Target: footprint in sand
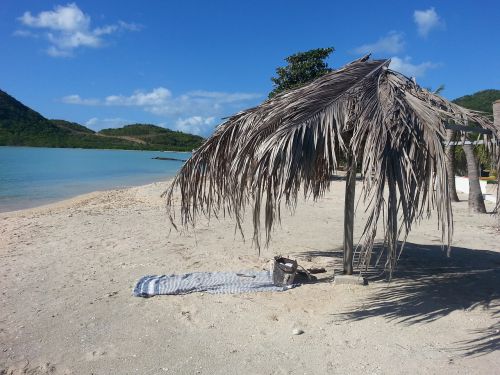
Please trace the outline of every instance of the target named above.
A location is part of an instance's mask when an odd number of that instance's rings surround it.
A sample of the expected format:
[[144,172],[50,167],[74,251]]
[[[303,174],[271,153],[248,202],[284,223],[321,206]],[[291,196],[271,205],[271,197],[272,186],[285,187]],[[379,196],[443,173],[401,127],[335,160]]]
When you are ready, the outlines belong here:
[[102,350],[95,350],[85,354],[85,359],[88,361],[93,361],[98,360],[102,357],[107,355],[107,352]]
[[181,311],[181,315],[188,321],[191,322],[192,320],[191,314],[190,311]]
[[63,375],[68,375],[73,373],[68,370],[62,370],[58,368],[53,364],[49,362],[44,363],[40,365],[36,365],[32,364],[28,361],[24,361],[23,363],[16,364],[12,366],[5,368],[0,368],[0,374],[13,375],[21,374],[30,375],[47,375],[51,374],[56,375],[60,374]]
[[90,362],[95,361],[97,361],[104,358],[105,357],[115,357],[116,353],[116,349],[111,345],[107,345],[105,348],[101,347],[96,348],[91,351],[87,352],[84,357],[85,360]]
[[186,325],[191,326],[198,326],[200,322],[199,321],[198,310],[192,308],[183,307],[185,308],[181,308],[180,315],[180,320],[184,322]]

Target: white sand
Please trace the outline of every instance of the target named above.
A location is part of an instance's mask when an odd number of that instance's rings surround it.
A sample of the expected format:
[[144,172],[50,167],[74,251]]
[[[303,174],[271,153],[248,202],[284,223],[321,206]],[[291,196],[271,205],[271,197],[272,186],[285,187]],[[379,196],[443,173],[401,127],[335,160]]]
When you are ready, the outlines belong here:
[[[201,219],[196,235],[171,232],[159,194],[167,184],[157,183],[141,187],[92,194],[36,209],[0,214],[0,304],[0,374],[263,374],[494,374],[500,367],[499,334],[500,302],[500,234],[491,215],[468,215],[466,201],[455,204],[455,250],[448,260],[440,250],[440,236],[434,221],[423,222],[412,234],[394,282],[375,281],[366,286],[334,285],[327,280],[339,263],[342,241],[343,183],[335,182],[330,193],[321,201],[300,203],[294,217],[284,215],[282,228],[277,230],[270,248],[259,256],[249,240],[242,242],[231,220],[213,221],[209,227]],[[131,296],[134,284],[142,275],[200,271],[260,269],[273,254],[297,256],[300,264],[324,266],[329,271],[322,282],[297,288],[287,292],[232,295],[195,294],[144,299]],[[356,235],[361,233],[363,215],[358,215]],[[292,336],[293,328],[303,329],[304,335]],[[251,226],[247,225],[247,237],[251,239]]]

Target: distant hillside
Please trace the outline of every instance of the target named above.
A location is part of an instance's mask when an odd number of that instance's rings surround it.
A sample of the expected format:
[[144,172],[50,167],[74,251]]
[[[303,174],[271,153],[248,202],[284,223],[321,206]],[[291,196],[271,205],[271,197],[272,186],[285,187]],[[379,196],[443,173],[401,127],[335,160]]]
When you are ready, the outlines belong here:
[[204,139],[198,136],[170,130],[152,125],[135,124],[119,129],[106,129],[97,133],[79,124],[62,120],[49,120],[31,109],[0,89],[0,146],[23,146],[46,147],[79,148],[116,149],[190,151],[198,147]]
[[51,139],[57,143],[64,134],[62,130],[39,114],[7,94],[0,90],[0,145],[27,145],[42,146],[46,145],[46,139]]
[[62,129],[66,129],[72,132],[90,134],[94,134],[96,133],[92,130],[84,126],[77,123],[71,122],[64,120],[49,120],[51,123],[57,126]]
[[492,103],[500,98],[500,90],[489,89],[477,92],[471,95],[467,95],[453,100],[453,102],[463,107],[492,114]]
[[108,129],[103,129],[97,134],[118,137],[125,139],[132,139],[139,140],[146,144],[153,145],[164,145],[168,147],[178,148],[179,147],[186,147],[191,150],[198,147],[204,139],[201,137],[184,133],[179,131],[175,131],[154,125],[144,124],[133,124],[122,127],[124,128]]
[[122,128],[114,128],[104,129],[99,132],[107,135],[132,136],[137,136],[152,135],[161,134],[165,132],[174,132],[172,131],[158,126],[146,124],[130,124],[132,125],[127,125]]

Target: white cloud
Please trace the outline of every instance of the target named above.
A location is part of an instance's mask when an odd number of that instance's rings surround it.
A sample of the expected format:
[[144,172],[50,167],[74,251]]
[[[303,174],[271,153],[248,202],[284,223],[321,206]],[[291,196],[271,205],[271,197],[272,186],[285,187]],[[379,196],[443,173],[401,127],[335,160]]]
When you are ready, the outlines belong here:
[[95,126],[99,121],[100,120],[96,117],[94,117],[90,119],[86,122],[85,121],[85,126],[90,127]]
[[24,37],[28,37],[37,38],[38,36],[37,34],[32,32],[28,30],[16,30],[13,32],[13,36]]
[[391,58],[390,69],[401,73],[407,76],[412,77],[420,77],[424,76],[427,71],[434,68],[438,67],[440,64],[433,63],[428,61],[427,62],[423,62],[419,64],[415,64],[411,63],[411,57],[404,57],[406,58],[393,57]]
[[231,93],[199,90],[195,90],[179,96],[173,97],[167,102],[161,105],[157,105],[146,108],[147,111],[157,115],[177,115],[196,114],[203,113],[207,115],[212,115],[221,113],[226,110],[230,110],[225,115],[232,113],[235,108],[241,108],[242,104],[262,97],[262,95],[255,93]]
[[98,105],[100,100],[96,99],[90,99],[92,98],[84,99],[79,96],[80,95],[74,94],[72,95],[67,95],[60,100],[64,103],[68,104],[89,105]]
[[168,101],[172,95],[168,89],[161,87],[153,89],[151,92],[145,92],[137,90],[133,94],[129,96],[117,95],[111,95],[106,97],[104,101],[104,105],[119,106],[142,106],[146,107],[153,106],[159,106],[166,105]]
[[[114,113],[129,113],[137,109],[162,117],[160,126],[169,127],[173,129],[199,135],[208,136],[219,122],[218,119],[235,113],[246,107],[253,105],[255,100],[263,96],[259,94],[238,92],[232,93],[215,91],[195,90],[175,97],[170,90],[160,86],[149,91],[137,90],[129,95],[111,95],[101,98],[84,98],[77,94],[68,95],[60,99],[65,104],[107,107],[106,111],[112,108]],[[87,121],[86,125],[95,130],[106,128],[122,126],[132,121],[126,121],[121,118],[103,119],[95,117]],[[137,113],[132,116],[137,117]]]
[[70,33],[63,33],[59,34],[49,33],[46,34],[47,38],[52,45],[50,46],[56,48],[62,51],[68,53],[72,52],[73,49],[80,47],[89,47],[96,48],[102,45],[102,40],[97,36],[87,32],[83,31],[75,31]]
[[221,103],[230,103],[235,102],[255,99],[261,97],[261,94],[249,93],[235,93],[215,92],[205,91],[201,90],[192,91],[188,93],[187,92],[187,96],[193,98],[201,98],[212,99],[216,100]]
[[215,123],[215,117],[192,116],[188,118],[180,118],[176,121],[175,125],[175,129],[184,132],[200,135],[205,135],[209,134],[213,130],[213,126]]
[[386,36],[379,38],[376,42],[369,44],[365,44],[358,47],[354,49],[354,52],[358,54],[379,53],[384,53],[395,54],[400,52],[404,49],[405,43],[404,38],[404,34],[400,32],[390,31]]
[[68,57],[72,56],[72,53],[70,51],[66,51],[59,49],[54,46],[49,46],[51,47],[47,48],[45,52],[50,56],[55,57]]
[[145,111],[160,116],[179,118],[190,118],[194,116],[200,116],[205,118],[209,118],[215,116],[227,116],[241,109],[247,103],[262,97],[262,95],[254,93],[240,93],[242,92],[231,93],[199,90],[193,91],[174,97],[170,90],[163,87],[159,87],[149,91],[137,90],[130,95],[110,95],[102,99],[88,98],[83,98],[76,94],[66,96],[60,99],[63,103],[81,105],[111,106],[120,107],[129,107],[133,106],[142,108]]
[[97,131],[108,128],[118,128],[123,126],[134,122],[125,119],[119,118],[105,118],[101,119],[96,117],[94,117],[85,122],[85,126]]
[[[173,122],[173,126],[165,122],[157,124],[159,126],[188,133],[207,136],[212,132],[216,123],[215,117],[192,116],[185,118],[179,118]],[[136,121],[128,120],[120,117],[112,118],[106,118],[92,117],[83,124],[94,131],[99,131],[103,129],[118,128],[138,122]]]
[[53,30],[74,31],[85,29],[88,29],[90,22],[90,17],[81,11],[76,4],[72,3],[65,6],[56,6],[53,11],[43,11],[36,16],[32,16],[31,12],[25,12],[19,19],[24,25],[39,28],[48,28]]
[[427,37],[431,30],[444,26],[444,23],[436,12],[434,8],[432,7],[426,10],[414,10],[414,21],[417,25],[418,34],[424,37]]
[[109,25],[103,27],[97,28],[93,30],[94,35],[98,36],[111,34],[118,31],[123,30],[133,31],[137,31],[141,30],[142,27],[140,25],[132,23],[127,23],[123,21],[118,21],[118,23],[117,24]]
[[[42,11],[37,15],[33,15],[28,11],[17,19],[25,26],[34,29],[38,29],[42,30],[42,35],[48,40],[49,44],[46,51],[50,56],[57,57],[71,56],[75,49],[83,47],[96,48],[103,46],[105,42],[103,36],[112,34],[122,30],[132,31],[136,31],[140,29],[139,25],[124,22],[120,21],[115,24],[105,26],[91,29],[91,17],[83,12],[75,3],[71,3],[64,6],[56,6],[52,11]],[[17,36],[37,36],[39,35],[27,30],[19,30],[14,33]]]

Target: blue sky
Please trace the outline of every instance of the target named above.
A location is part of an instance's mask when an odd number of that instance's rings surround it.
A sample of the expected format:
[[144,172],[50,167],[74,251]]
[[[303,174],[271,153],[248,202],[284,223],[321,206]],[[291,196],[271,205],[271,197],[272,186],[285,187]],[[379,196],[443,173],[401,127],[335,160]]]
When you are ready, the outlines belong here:
[[500,87],[500,28],[498,22],[500,2],[496,1],[314,1],[143,1],[79,1],[71,2],[2,0],[0,7],[0,88],[48,118],[60,118],[84,124],[95,130],[137,122],[151,123],[206,136],[210,134],[221,118],[264,101],[272,87],[270,78],[289,54],[314,48],[332,46],[336,49],[329,60],[330,67],[339,67],[369,51],[378,58],[392,58],[392,67],[416,79],[421,86],[434,88],[443,83],[446,88],[442,95],[451,99],[483,89]]

